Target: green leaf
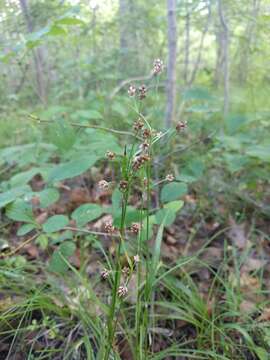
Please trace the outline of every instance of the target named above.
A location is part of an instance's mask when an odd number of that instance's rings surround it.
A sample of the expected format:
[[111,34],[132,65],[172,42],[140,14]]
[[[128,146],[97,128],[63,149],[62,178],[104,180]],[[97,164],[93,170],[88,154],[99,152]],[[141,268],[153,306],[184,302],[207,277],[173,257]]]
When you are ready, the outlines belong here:
[[165,207],[161,209],[156,212],[155,217],[155,223],[158,224],[164,224],[164,226],[169,226],[174,222],[176,217],[176,213],[183,207],[184,203],[184,202],[180,200],[181,201],[173,201],[168,203],[163,206]]
[[50,29],[47,35],[52,36],[63,36],[67,35],[67,31],[62,27],[61,26],[53,25]]
[[172,225],[175,220],[176,216],[176,212],[170,209],[163,208],[163,209],[158,210],[155,215],[155,223],[158,224],[164,224],[164,226],[168,226]]
[[58,231],[62,229],[68,225],[69,221],[68,217],[63,215],[55,215],[51,217],[43,224],[43,230],[47,233],[57,232]]
[[60,119],[54,122],[49,126],[48,131],[49,140],[55,145],[56,145],[60,152],[65,153],[71,149],[75,143],[76,139],[76,133],[73,127],[65,120],[60,118]]
[[17,233],[18,236],[23,236],[27,234],[32,231],[32,230],[36,228],[37,227],[33,224],[26,224],[22,225],[18,230]]
[[103,211],[102,207],[96,204],[84,204],[79,207],[72,213],[71,218],[75,220],[78,227],[82,227],[83,226],[89,222],[94,220],[98,218],[102,215]]
[[161,193],[161,200],[163,203],[171,201],[178,199],[187,193],[188,189],[186,184],[185,183],[173,182],[163,186]]
[[7,206],[6,211],[6,216],[15,221],[20,221],[25,222],[34,223],[35,221],[32,210],[32,208],[29,204],[24,201],[20,199],[19,199]]
[[16,187],[26,185],[35,175],[39,173],[39,169],[37,168],[33,168],[27,171],[21,172],[13,176],[9,181],[11,187]]
[[89,109],[90,110],[81,110],[77,111],[74,115],[75,115],[80,118],[87,120],[98,120],[103,119],[103,117],[98,111]]
[[37,194],[40,200],[40,206],[41,208],[45,208],[58,201],[60,195],[58,190],[53,188],[47,188],[49,189],[45,189]]
[[257,146],[250,147],[246,152],[247,155],[253,157],[257,158],[262,161],[266,162],[270,162],[270,145],[255,145]]
[[93,156],[87,156],[87,157],[70,161],[66,163],[58,165],[49,173],[49,181],[60,181],[66,179],[72,178],[76,176],[80,175],[86,171],[97,161],[97,157]]
[[229,114],[225,119],[225,125],[228,132],[228,134],[232,134],[232,135],[240,129],[247,121],[248,120],[246,116],[242,114]]
[[76,249],[76,247],[74,243],[70,241],[65,241],[60,245],[59,249],[54,252],[50,261],[49,265],[49,269],[50,271],[62,274],[66,272],[68,270],[68,266],[66,262],[65,263],[65,259],[67,260],[68,257],[72,256]]
[[178,201],[173,201],[166,204],[164,206],[165,209],[169,209],[175,212],[178,212],[183,206],[184,205],[184,201],[180,200]]
[[[140,222],[141,217],[144,218],[146,214],[145,213],[141,214],[141,211],[131,206],[128,206],[126,210],[125,224],[127,227],[132,225],[132,223],[135,223]],[[113,222],[116,227],[120,227],[121,223],[121,218],[122,212],[120,207],[116,213],[115,212],[114,218],[114,222]]]
[[40,234],[42,235],[39,235],[35,242],[40,246],[42,250],[43,250],[47,249],[49,241],[48,237],[44,234]]
[[8,191],[1,194],[0,195],[0,208],[3,207],[12,202],[17,198],[31,191],[31,188],[28,186],[21,186],[23,187],[13,188],[13,189]]
[[65,17],[61,18],[62,19],[55,21],[58,23],[56,24],[71,25],[85,25],[85,22],[80,19],[72,17]]

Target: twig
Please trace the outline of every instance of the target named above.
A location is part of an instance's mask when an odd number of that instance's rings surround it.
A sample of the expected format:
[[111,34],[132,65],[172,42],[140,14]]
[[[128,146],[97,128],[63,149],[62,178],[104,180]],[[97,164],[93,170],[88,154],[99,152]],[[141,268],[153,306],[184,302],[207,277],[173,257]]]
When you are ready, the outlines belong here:
[[[88,124],[82,124],[71,122],[69,122],[69,125],[80,128],[88,128],[97,129],[112,133],[123,135],[131,136],[137,138],[141,140],[141,138],[134,134],[134,133],[126,131],[112,129],[101,126]],[[55,123],[51,120],[40,119],[40,118],[32,114],[27,115],[33,120],[38,121],[36,122],[43,123],[52,124]]]
[[119,237],[119,234],[110,234],[102,232],[95,231],[84,229],[82,229],[74,227],[71,227],[67,226],[69,227],[64,227],[63,230],[68,230],[80,232],[88,234],[103,236],[108,236]]
[[169,153],[168,154],[163,156],[161,160],[163,161],[169,157],[179,152],[183,152],[186,151],[203,142],[206,140],[213,138],[213,137],[217,132],[218,131],[214,131],[214,132],[210,134],[203,138],[198,139],[198,140],[191,144],[184,147],[177,148],[173,151]]
[[135,77],[129,78],[120,82],[120,84],[116,87],[115,87],[111,93],[108,98],[111,100],[122,88],[128,84],[129,84],[136,81],[142,81],[151,80],[154,75],[152,73],[146,76]]
[[13,255],[26,245],[33,241],[35,239],[41,234],[39,233],[37,233],[30,238],[26,240],[13,250],[8,253],[0,255],[0,259],[2,257],[8,257]]

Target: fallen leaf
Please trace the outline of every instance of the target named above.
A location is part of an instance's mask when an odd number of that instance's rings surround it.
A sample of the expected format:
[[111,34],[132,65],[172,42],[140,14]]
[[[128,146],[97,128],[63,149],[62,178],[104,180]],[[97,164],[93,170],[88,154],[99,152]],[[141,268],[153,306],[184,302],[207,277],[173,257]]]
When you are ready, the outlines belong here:
[[265,308],[262,313],[258,318],[257,320],[260,322],[269,321],[270,321],[270,308]]
[[233,244],[240,249],[242,249],[246,248],[248,243],[248,239],[245,232],[245,223],[239,224],[238,225],[232,217],[229,218],[229,223],[231,227],[229,231],[228,232],[228,236],[232,243]]

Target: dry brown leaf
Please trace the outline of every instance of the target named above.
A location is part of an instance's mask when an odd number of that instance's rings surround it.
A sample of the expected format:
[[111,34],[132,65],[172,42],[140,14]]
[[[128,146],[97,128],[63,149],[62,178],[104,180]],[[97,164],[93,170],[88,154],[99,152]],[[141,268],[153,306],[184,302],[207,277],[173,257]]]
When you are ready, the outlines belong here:
[[254,311],[255,309],[256,311],[256,303],[252,302],[254,301],[247,300],[243,300],[240,305],[240,312],[244,314],[246,313],[250,313]]
[[239,224],[238,225],[232,217],[229,218],[229,223],[231,227],[229,231],[228,232],[228,236],[232,243],[238,247],[239,249],[243,249],[247,247],[248,243],[248,239],[246,235],[245,228],[245,223]]
[[270,308],[268,307],[269,308],[265,308],[262,313],[258,318],[257,320],[261,322],[268,321],[270,321]]
[[48,217],[48,213],[45,211],[41,213],[36,217],[35,221],[40,225],[44,223],[47,219]]
[[252,258],[251,257],[246,260],[241,269],[241,273],[249,272],[257,270],[261,268],[267,264],[267,260]]

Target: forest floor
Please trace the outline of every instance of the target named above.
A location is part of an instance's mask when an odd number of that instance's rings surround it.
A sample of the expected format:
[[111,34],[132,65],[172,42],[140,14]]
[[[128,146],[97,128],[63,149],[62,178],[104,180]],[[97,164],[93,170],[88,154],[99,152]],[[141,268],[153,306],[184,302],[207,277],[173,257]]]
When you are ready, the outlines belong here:
[[[216,209],[197,207],[203,202],[194,189],[192,195],[186,195],[184,209],[173,224],[164,231],[161,248],[162,263],[168,270],[183,260],[183,265],[172,271],[170,279],[162,284],[156,294],[155,312],[159,314],[152,335],[153,343],[152,347],[153,353],[161,353],[176,343],[182,343],[182,353],[164,353],[164,359],[264,359],[268,358],[270,331],[268,324],[270,319],[269,293],[270,281],[270,223],[256,209],[245,207],[245,216],[236,221],[220,197],[216,202]],[[76,223],[72,219],[67,227],[56,236],[52,236],[50,246],[42,236],[36,242],[36,237],[29,234],[23,238],[16,236],[20,223],[2,221],[1,260],[0,272],[1,286],[0,297],[1,323],[0,359],[85,359],[87,352],[80,342],[84,332],[82,321],[83,311],[101,315],[101,311],[88,296],[84,281],[91,283],[97,293],[106,303],[110,296],[110,285],[101,278],[105,257],[92,239],[98,237],[105,253],[110,257],[115,257],[116,245],[114,238],[104,233],[104,224],[109,219],[107,214],[87,225],[82,232],[76,231]],[[110,206],[111,193],[97,191],[94,179],[87,176],[81,176],[70,181],[66,181],[61,184],[59,201],[44,210],[34,203],[36,220],[41,224],[52,214],[69,214],[80,205],[90,202]],[[57,244],[71,235],[76,243],[76,251],[69,259],[71,267],[82,274],[83,278],[81,285],[75,284],[78,280],[70,269],[68,277],[56,275],[47,270],[47,265]],[[132,352],[124,335],[119,333],[116,345],[122,359],[132,359]],[[131,278],[125,304],[127,308],[134,306],[136,299],[134,292],[134,282]],[[41,190],[45,184],[40,176],[35,176],[31,181],[31,187],[36,191]],[[164,302],[169,306],[159,308],[158,302]],[[173,287],[181,290],[180,296]],[[154,246],[151,240],[147,246]],[[176,313],[171,317],[170,312]]]

